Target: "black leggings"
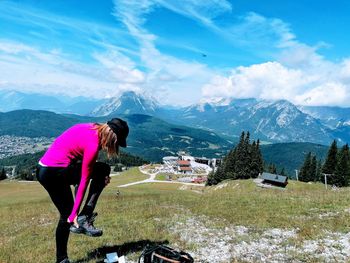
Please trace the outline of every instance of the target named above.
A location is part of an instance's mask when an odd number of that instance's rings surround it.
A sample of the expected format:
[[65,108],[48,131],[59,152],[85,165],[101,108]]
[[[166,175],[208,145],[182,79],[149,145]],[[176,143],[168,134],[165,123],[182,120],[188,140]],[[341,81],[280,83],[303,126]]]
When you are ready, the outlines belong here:
[[[45,167],[38,165],[36,173],[37,178],[47,191],[60,214],[60,218],[56,230],[56,250],[57,262],[59,262],[67,257],[67,246],[69,235],[70,224],[66,221],[71,212],[74,204],[74,201],[70,185],[74,185],[76,189],[80,182],[81,174],[81,164],[76,164],[66,168],[58,167]],[[110,173],[110,166],[101,162],[96,162],[93,169],[89,191],[85,204],[80,214],[81,215],[91,215],[97,203],[98,198],[105,186],[105,177],[108,177]]]

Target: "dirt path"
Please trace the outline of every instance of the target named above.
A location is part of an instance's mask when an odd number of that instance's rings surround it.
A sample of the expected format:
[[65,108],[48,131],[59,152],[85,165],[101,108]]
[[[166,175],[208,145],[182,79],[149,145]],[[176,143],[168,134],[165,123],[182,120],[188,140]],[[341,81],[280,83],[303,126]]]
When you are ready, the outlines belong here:
[[144,180],[135,182],[122,185],[118,186],[119,187],[127,187],[140,184],[149,183],[167,183],[187,185],[198,186],[204,186],[204,184],[193,183],[189,183],[174,181],[169,181],[155,180],[155,178],[158,173],[158,172],[153,173],[149,173],[141,169],[141,167],[139,167],[140,172],[144,174],[146,174],[150,176],[149,178]]

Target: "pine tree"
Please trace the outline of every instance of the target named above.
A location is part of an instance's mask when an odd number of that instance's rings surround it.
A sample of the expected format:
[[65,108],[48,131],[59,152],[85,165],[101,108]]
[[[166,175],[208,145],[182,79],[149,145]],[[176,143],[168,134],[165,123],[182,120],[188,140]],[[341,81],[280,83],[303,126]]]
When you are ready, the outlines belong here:
[[260,169],[259,160],[259,154],[257,150],[258,150],[257,145],[255,141],[254,140],[251,146],[251,157],[250,174],[250,178],[254,178],[258,177],[259,173],[261,173]]
[[212,171],[208,174],[208,175],[206,183],[207,186],[216,185],[218,183],[215,177],[216,172]]
[[342,148],[338,154],[338,158],[336,167],[335,168],[334,174],[332,177],[331,184],[335,185],[339,187],[344,187],[349,186],[350,180],[350,159],[349,148],[347,144],[342,147]]
[[219,183],[224,180],[225,180],[225,174],[223,169],[223,165],[222,164],[218,166],[216,171],[214,172],[213,170],[208,176],[207,185],[215,185]]
[[272,168],[272,172],[273,174],[277,174],[277,168],[275,164],[273,164]]
[[266,172],[271,173],[272,173],[272,163],[269,163],[265,169]]
[[316,181],[317,165],[317,160],[316,155],[313,155],[311,161],[309,173],[309,176],[308,181],[314,181],[314,182]]
[[284,167],[281,169],[280,175],[285,176],[286,176],[285,170]]
[[262,155],[260,148],[260,141],[258,138],[256,146],[257,162],[259,170],[259,173],[262,173],[264,170],[264,163]]
[[0,176],[0,180],[3,180],[7,178],[5,168],[4,170],[4,166],[1,170]]
[[322,162],[320,159],[317,163],[316,174],[315,181],[319,182],[323,182],[322,175]]
[[236,157],[236,148],[233,148],[225,158],[224,166],[223,171],[226,175],[226,178],[229,179],[237,179],[237,177],[235,173]]
[[334,140],[329,149],[328,154],[322,169],[322,172],[328,174],[333,174],[335,170],[335,168],[337,164],[337,151],[338,153],[337,144],[335,140]]
[[[259,174],[263,172],[264,168],[263,160],[261,152],[259,146],[259,139],[257,143],[254,141],[250,145],[250,136],[249,132],[242,132],[239,142],[236,147],[229,152],[227,156],[224,157],[221,165],[217,168],[216,172],[213,172],[208,175],[207,185],[212,185],[216,184],[226,179],[241,179],[256,178]],[[273,169],[276,173],[276,168],[274,165]]]
[[242,176],[243,179],[247,179],[251,178],[252,168],[252,147],[250,144],[250,135],[249,131],[247,131],[244,143],[244,167],[243,171]]
[[268,167],[267,172],[274,174],[277,174],[277,169],[275,165],[276,164],[270,163]]
[[311,152],[309,152],[306,156],[304,163],[300,170],[299,176],[299,180],[304,182],[308,182],[309,181],[311,177],[310,173],[311,167],[312,158],[311,156]]
[[246,178],[245,174],[246,170],[246,164],[247,148],[245,144],[246,142],[245,136],[245,132],[242,132],[241,135],[240,140],[236,148],[236,160],[234,172],[237,176],[237,178],[242,178],[240,179]]

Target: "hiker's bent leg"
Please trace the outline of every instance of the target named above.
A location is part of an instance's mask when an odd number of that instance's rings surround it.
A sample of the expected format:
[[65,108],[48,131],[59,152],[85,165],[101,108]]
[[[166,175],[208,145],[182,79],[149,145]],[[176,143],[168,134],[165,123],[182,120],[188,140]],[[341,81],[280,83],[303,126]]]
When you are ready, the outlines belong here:
[[86,215],[91,216],[95,208],[99,197],[101,193],[106,185],[106,177],[109,177],[111,169],[109,165],[105,163],[100,162],[96,162],[91,176],[91,180],[90,184],[89,191],[85,204],[80,214],[81,215]]
[[70,214],[72,210],[74,201],[70,187],[68,183],[62,175],[64,173],[64,169],[47,167],[39,169],[38,174],[38,178],[39,182],[43,185],[49,194],[52,200],[59,212],[60,216],[56,229],[56,252],[57,262],[61,262],[63,260],[68,257],[67,252],[67,246],[69,235],[69,231],[70,225],[67,221],[67,219]]

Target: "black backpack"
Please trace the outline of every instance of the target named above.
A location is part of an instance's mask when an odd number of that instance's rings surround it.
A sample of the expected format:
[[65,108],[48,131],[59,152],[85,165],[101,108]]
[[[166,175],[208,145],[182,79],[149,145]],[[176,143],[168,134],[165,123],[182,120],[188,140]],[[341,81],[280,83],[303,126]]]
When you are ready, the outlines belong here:
[[189,254],[182,251],[177,251],[171,248],[164,245],[158,245],[154,246],[147,246],[142,253],[139,259],[138,263],[189,263],[193,263],[194,261],[193,259]]

